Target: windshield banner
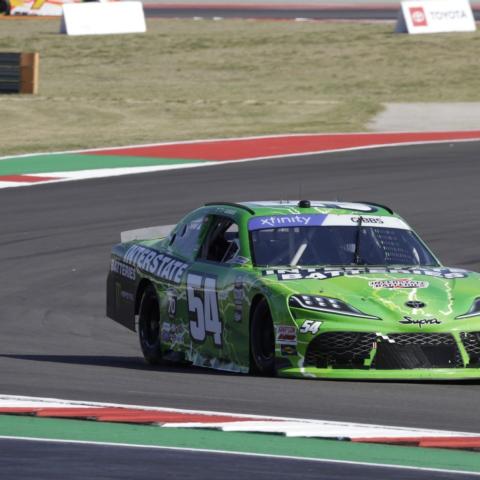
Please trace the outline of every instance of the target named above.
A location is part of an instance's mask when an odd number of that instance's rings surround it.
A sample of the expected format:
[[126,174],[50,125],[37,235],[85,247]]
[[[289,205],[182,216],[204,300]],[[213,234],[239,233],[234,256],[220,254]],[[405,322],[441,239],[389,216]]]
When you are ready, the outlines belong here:
[[384,216],[362,215],[313,214],[290,214],[288,215],[278,215],[254,217],[249,220],[248,227],[251,231],[275,228],[296,227],[340,226],[358,226],[361,222],[361,227],[394,228],[408,230],[411,228],[402,220],[396,217]]

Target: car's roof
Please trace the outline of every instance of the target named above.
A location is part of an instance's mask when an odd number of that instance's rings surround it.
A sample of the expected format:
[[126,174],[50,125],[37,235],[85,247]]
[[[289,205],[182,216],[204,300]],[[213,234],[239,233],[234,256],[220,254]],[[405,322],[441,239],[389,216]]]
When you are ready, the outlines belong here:
[[[269,215],[308,214],[316,214],[320,213],[353,215],[351,214],[372,214],[378,216],[389,216],[395,214],[389,207],[369,202],[352,202],[330,201],[306,200],[274,200],[272,201],[256,201],[240,202],[236,204],[231,203],[230,206],[236,206],[250,211],[251,214],[256,216]],[[220,201],[217,205],[226,205]]]

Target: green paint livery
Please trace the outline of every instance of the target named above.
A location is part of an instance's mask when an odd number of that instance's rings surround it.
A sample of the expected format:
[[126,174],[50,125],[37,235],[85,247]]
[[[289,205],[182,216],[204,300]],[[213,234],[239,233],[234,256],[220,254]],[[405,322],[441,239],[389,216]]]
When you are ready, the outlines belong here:
[[236,372],[311,378],[438,380],[480,378],[480,274],[442,266],[402,218],[386,207],[369,203],[311,202],[272,202],[225,203],[209,204],[190,213],[164,236],[142,233],[113,247],[107,285],[107,315],[132,330],[138,330],[142,350],[147,361],[153,364],[165,359]]

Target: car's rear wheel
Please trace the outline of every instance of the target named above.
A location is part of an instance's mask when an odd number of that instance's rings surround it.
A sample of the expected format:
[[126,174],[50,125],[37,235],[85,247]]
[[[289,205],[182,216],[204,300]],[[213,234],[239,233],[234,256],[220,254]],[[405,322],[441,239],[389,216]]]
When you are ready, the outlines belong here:
[[273,322],[267,301],[263,298],[258,303],[255,308],[251,317],[250,326],[250,373],[265,376],[271,376],[275,375],[275,338]]
[[155,290],[152,285],[148,285],[143,293],[140,304],[139,313],[139,322],[138,327],[139,339],[143,355],[147,363],[154,365],[160,363],[161,359],[160,319],[158,298]]

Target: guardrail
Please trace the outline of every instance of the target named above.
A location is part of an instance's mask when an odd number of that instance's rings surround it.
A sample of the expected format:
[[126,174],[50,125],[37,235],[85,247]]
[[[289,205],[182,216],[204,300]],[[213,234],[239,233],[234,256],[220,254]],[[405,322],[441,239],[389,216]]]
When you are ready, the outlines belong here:
[[0,93],[11,93],[34,94],[38,94],[39,60],[39,52],[29,53],[0,52]]

